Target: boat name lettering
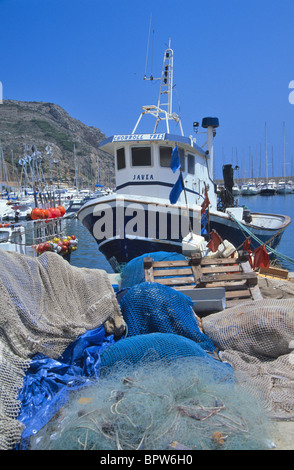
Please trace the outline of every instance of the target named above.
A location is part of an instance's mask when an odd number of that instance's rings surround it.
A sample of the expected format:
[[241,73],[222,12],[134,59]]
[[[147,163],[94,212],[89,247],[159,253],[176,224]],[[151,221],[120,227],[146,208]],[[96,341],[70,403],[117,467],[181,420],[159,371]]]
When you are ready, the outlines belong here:
[[161,133],[156,133],[158,134],[142,134],[122,135],[115,135],[113,138],[113,142],[120,141],[135,141],[142,140],[140,141],[147,140],[164,140],[164,138],[165,134]]
[[154,180],[153,174],[134,174],[133,179],[133,181],[137,181],[139,180],[143,181],[143,180],[147,181]]

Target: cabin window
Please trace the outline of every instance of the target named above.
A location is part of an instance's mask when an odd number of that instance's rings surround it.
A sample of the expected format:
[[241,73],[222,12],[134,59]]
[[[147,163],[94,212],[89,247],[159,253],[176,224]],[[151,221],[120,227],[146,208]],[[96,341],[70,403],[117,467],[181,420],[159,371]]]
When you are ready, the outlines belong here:
[[183,148],[180,148],[178,149],[179,153],[180,161],[181,165],[181,169],[184,173],[185,171],[185,153]]
[[188,173],[194,175],[195,173],[195,156],[191,154],[188,154]]
[[20,244],[22,243],[22,239],[21,234],[20,232],[13,232],[11,235],[11,243],[15,243]]
[[9,232],[7,231],[3,232],[5,231],[1,231],[0,234],[0,243],[3,242],[7,242],[9,238]]
[[121,148],[117,150],[117,169],[120,170],[125,168],[126,167],[125,158],[125,148]]
[[170,167],[171,162],[172,148],[173,147],[165,147],[161,146],[160,149],[160,166],[163,167]]
[[139,166],[137,167],[146,166],[151,166],[151,148],[149,147],[133,147],[132,150],[132,166]]

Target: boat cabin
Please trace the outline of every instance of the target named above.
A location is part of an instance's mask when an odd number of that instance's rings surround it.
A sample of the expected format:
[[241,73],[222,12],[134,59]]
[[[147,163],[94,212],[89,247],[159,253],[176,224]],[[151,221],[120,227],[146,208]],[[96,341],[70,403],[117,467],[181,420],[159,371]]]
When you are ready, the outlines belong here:
[[[164,54],[158,101],[157,105],[150,105],[142,106],[142,111],[131,134],[125,135],[115,135],[101,142],[99,147],[115,157],[116,193],[121,194],[158,198],[169,204],[169,194],[179,177],[179,170],[182,174],[185,188],[178,200],[178,204],[201,205],[204,199],[205,189],[206,187],[211,204],[215,209],[217,205],[215,188],[213,181],[213,139],[215,135],[215,129],[220,125],[217,118],[209,117],[202,119],[202,127],[207,130],[206,151],[196,143],[196,138],[184,136],[180,117],[172,109],[173,71],[173,51],[170,46],[170,39],[169,45]],[[152,116],[156,121],[152,134],[144,133],[139,134],[137,129],[142,117],[147,115]],[[177,146],[182,167],[174,173],[171,168],[172,151]],[[170,122],[176,130],[180,129],[181,135],[174,135],[170,129]],[[159,132],[159,123],[165,123],[165,132]],[[194,123],[192,127],[198,131],[198,123]]]
[[[100,148],[113,155],[115,163],[116,190],[117,194],[127,194],[164,199],[168,201],[170,192],[179,177],[179,171],[182,171],[186,192],[188,204],[201,204],[203,201],[206,183],[210,200],[213,204],[216,197],[214,185],[212,178],[212,160],[211,156],[195,143],[195,139],[169,134],[158,134],[143,134],[115,135],[101,142]],[[172,151],[177,145],[182,169],[173,173],[171,166]],[[184,194],[179,198],[179,203],[185,203]]]

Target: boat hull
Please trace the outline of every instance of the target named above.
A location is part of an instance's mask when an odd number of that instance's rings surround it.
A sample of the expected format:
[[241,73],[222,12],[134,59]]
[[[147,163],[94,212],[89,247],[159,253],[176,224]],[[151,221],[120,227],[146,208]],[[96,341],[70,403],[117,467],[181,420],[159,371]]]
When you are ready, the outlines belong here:
[[[153,202],[139,201],[135,199],[109,199],[94,201],[84,206],[77,214],[78,218],[87,229],[96,241],[100,252],[105,256],[115,272],[119,272],[124,264],[139,256],[148,253],[161,251],[182,253],[182,239],[189,234],[189,220],[194,233],[201,235],[201,207],[190,208],[188,218],[187,213],[178,211],[179,217],[175,217],[172,213],[176,208],[169,205],[157,204]],[[263,243],[269,242],[272,248],[276,248],[280,242],[283,231],[291,221],[287,216],[269,216],[265,214],[253,214],[254,225],[242,221],[243,226],[250,230]],[[231,242],[237,249],[241,248],[244,241],[248,237],[248,233],[240,228],[239,224],[227,214],[216,211],[210,213],[208,231],[216,230],[221,237]],[[109,207],[111,219],[107,228],[106,212]],[[251,249],[257,248],[258,243],[252,238]],[[165,211],[166,218],[162,219],[164,225],[160,227],[160,219]],[[135,228],[130,234],[126,228]],[[131,213],[130,208],[136,212],[135,216]],[[152,222],[150,216],[150,210],[152,214]],[[141,215],[137,216],[141,209]],[[261,222],[257,226],[259,218]]]
[[265,189],[261,189],[260,193],[259,194],[263,196],[271,196],[276,194],[276,190],[273,188],[267,188]]

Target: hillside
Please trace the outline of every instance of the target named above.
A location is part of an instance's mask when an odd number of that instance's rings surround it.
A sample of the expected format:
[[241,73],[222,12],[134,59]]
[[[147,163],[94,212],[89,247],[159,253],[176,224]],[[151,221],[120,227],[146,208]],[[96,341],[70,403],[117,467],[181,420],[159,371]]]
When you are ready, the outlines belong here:
[[98,182],[98,174],[97,170],[99,166],[99,183],[109,185],[114,184],[113,177],[113,159],[107,154],[98,149],[98,144],[106,136],[98,129],[84,124],[78,120],[73,118],[62,108],[56,104],[43,102],[26,102],[11,100],[4,100],[0,107],[0,143],[8,169],[9,179],[12,179],[12,162],[19,175],[22,167],[17,163],[26,154],[32,154],[32,145],[42,154],[42,167],[45,177],[49,177],[49,161],[46,152],[46,146],[51,146],[54,160],[60,164],[53,164],[53,179],[56,180],[59,171],[61,181],[73,184],[75,179],[74,146],[76,150],[76,157],[79,179],[79,186],[86,185],[92,185]]

